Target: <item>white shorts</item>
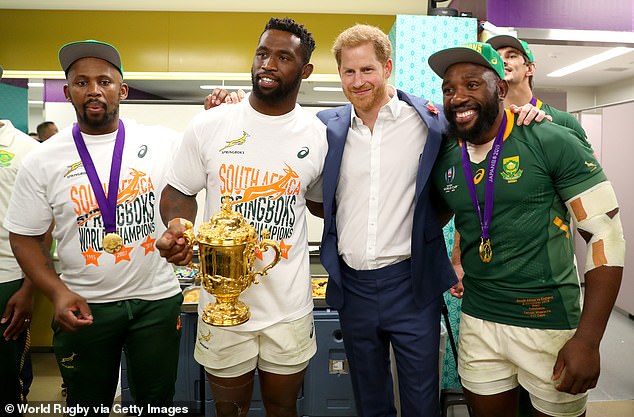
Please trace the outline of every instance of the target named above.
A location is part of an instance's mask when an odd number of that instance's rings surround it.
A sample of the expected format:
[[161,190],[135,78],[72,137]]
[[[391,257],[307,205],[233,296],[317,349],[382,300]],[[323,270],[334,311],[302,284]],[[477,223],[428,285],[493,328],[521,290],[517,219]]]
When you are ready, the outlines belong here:
[[554,417],[577,417],[585,411],[588,393],[574,395],[558,391],[554,387],[559,381],[552,381],[553,367],[560,349],[574,335],[575,330],[561,330],[535,329],[501,324],[483,320],[462,313],[460,324],[459,363],[458,370],[464,387],[475,394],[482,395],[493,395],[508,391],[520,385],[529,392],[533,407],[541,412]]
[[267,372],[284,375],[294,374],[306,368],[310,359],[316,352],[316,338],[312,312],[302,318],[288,322],[282,322],[257,331],[241,332],[232,330],[231,327],[220,327],[208,325],[199,317],[198,322],[197,339],[194,351],[194,357],[211,375],[228,378],[240,376],[257,368]]

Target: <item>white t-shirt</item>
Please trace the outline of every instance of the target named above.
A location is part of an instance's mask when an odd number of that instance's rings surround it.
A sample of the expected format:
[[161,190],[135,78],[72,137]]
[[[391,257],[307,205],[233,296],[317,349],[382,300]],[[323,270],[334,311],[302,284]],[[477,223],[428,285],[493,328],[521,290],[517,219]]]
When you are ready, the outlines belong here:
[[[168,183],[186,195],[194,195],[203,189],[207,190],[204,212],[207,220],[219,211],[222,194],[228,191],[235,200],[245,201],[233,205],[233,209],[241,214],[260,233],[265,226],[271,233],[270,238],[280,243],[282,255],[280,262],[263,277],[259,277],[260,284],[250,286],[239,298],[250,307],[251,317],[249,321],[232,329],[243,331],[258,330],[279,322],[294,320],[308,314],[313,308],[310,279],[305,200],[312,191],[321,196],[321,189],[314,186],[320,177],[327,149],[325,126],[313,115],[297,105],[293,111],[281,116],[269,116],[256,112],[245,98],[240,104],[221,106],[197,115],[187,129],[168,176]],[[256,259],[255,269],[260,270],[273,259],[273,251],[269,249],[260,260]],[[202,290],[198,312],[214,298]]]
[[342,159],[336,194],[337,208],[338,251],[347,265],[358,270],[372,270],[395,264],[411,257],[411,239],[415,201],[415,187],[420,157],[429,131],[415,108],[402,101],[394,94],[390,101],[381,107],[372,132],[353,111]]
[[[135,298],[147,300],[157,300],[178,294],[180,288],[172,267],[159,254],[155,247],[155,242],[165,229],[159,216],[159,203],[161,192],[165,184],[165,175],[179,140],[179,133],[160,127],[147,127],[125,120],[125,142],[120,176],[117,209],[117,232],[123,239],[123,247],[117,254],[110,254],[102,250],[104,229],[101,215],[88,178],[73,141],[71,127],[43,143],[24,159],[4,226],[14,233],[31,236],[43,234],[54,219],[56,225],[52,235],[58,242],[57,248],[63,280],[69,288],[93,303],[101,303]],[[116,132],[105,135],[82,135],[103,186],[107,191]]]
[[[22,160],[26,154],[39,145],[39,142],[15,128],[9,120],[1,120],[2,125],[0,128],[0,223],[3,221],[5,217],[18,172],[21,168]],[[22,272],[12,252],[9,241],[9,232],[0,224],[0,279],[0,283],[4,283],[14,281],[22,278]]]

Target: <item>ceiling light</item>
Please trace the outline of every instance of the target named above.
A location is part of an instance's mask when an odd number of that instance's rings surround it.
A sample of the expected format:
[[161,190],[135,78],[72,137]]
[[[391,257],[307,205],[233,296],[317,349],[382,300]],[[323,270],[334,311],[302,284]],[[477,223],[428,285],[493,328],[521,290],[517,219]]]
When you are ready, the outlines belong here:
[[248,86],[246,85],[242,86],[228,85],[201,85],[200,88],[204,90],[211,90],[219,88],[219,89],[232,90],[240,90],[238,89],[247,90],[252,90],[252,86]]
[[628,53],[634,50],[634,48],[617,47],[607,51],[562,68],[546,75],[549,77],[561,77],[584,69],[605,61]]
[[327,87],[315,86],[317,87],[313,87],[314,92],[315,91],[324,92],[341,92],[343,91],[341,87]]

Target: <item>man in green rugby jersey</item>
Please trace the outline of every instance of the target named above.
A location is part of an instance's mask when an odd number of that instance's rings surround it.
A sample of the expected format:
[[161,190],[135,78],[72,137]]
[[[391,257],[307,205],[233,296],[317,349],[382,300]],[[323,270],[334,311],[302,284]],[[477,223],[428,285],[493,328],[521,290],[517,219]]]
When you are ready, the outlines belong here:
[[[513,114],[503,109],[508,90],[502,58],[488,43],[474,43],[437,52],[429,58],[430,67],[443,79],[444,110],[449,124],[448,137],[440,152],[432,174],[434,185],[443,202],[455,215],[456,228],[461,235],[461,262],[465,272],[460,335],[459,371],[468,401],[476,416],[506,415],[517,408],[518,385],[529,391],[535,416],[584,416],[588,389],[595,387],[599,376],[599,345],[620,285],[625,254],[625,247],[615,194],[591,149],[569,130],[552,123],[515,126]],[[573,245],[570,226],[571,218],[588,244],[588,256],[584,267],[586,288],[582,312],[581,291],[573,258]]]
[[510,87],[505,100],[505,105],[508,109],[511,104],[520,105],[531,103],[552,117],[552,121],[557,124],[572,129],[585,139],[587,134],[577,119],[569,113],[562,111],[542,102],[533,95],[533,78],[536,71],[535,59],[528,43],[510,35],[498,35],[490,38],[486,41],[498,52],[504,61],[505,79]]

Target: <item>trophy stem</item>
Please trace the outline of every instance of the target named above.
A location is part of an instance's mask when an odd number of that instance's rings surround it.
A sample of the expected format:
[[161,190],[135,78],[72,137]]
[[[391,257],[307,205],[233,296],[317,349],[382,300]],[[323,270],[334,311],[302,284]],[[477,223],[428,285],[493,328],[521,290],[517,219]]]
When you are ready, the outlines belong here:
[[204,308],[202,318],[205,323],[216,326],[233,326],[241,324],[247,321],[250,317],[250,313],[247,305],[239,300],[231,301],[223,301],[217,300],[214,304],[209,304]]

